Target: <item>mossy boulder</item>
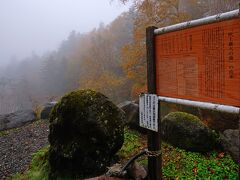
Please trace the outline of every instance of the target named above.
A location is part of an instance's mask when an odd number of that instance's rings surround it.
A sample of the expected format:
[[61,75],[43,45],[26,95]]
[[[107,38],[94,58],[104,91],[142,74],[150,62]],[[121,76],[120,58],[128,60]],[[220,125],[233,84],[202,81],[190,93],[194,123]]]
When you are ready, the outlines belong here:
[[177,147],[191,151],[202,152],[207,152],[212,150],[217,144],[217,137],[216,133],[209,128],[204,124],[201,122],[199,118],[193,115],[187,113],[181,112],[172,112],[163,118],[162,123],[162,134],[163,140],[171,144],[176,147]]
[[101,93],[90,90],[81,90],[72,92],[64,96],[54,107],[50,115],[50,132],[49,136],[50,148],[49,156],[50,170],[50,179],[54,179],[60,175],[63,176],[67,176],[84,178],[93,175],[98,175],[105,172],[107,166],[109,166],[115,154],[122,146],[124,139],[124,112],[122,111],[116,106],[106,97]]

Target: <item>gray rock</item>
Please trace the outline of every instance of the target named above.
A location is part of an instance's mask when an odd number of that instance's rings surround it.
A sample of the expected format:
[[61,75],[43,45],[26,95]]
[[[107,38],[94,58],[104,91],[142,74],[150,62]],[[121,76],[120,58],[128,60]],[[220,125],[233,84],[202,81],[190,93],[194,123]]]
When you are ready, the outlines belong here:
[[120,164],[119,163],[115,164],[108,168],[106,175],[110,177],[117,177],[127,179],[141,180],[146,179],[147,175],[147,171],[145,167],[140,164],[136,161],[133,161],[123,172],[123,166]]
[[49,140],[50,144],[49,159],[51,170],[49,177],[54,178],[58,177],[60,175],[74,177],[82,177],[93,176],[103,174],[114,159],[115,154],[122,146],[124,139],[124,112],[115,105],[106,97],[101,93],[90,90],[78,90],[70,93],[64,96],[59,103],[56,104],[53,109],[50,116],[50,129]]
[[231,129],[227,129],[229,130],[225,130],[220,136],[220,142],[224,150],[230,154],[234,160],[235,161],[238,163],[240,162],[239,155],[240,142],[239,137],[240,139],[239,133],[240,133],[238,129],[235,130]]
[[217,142],[216,133],[215,133],[199,120],[199,118],[193,115],[187,113],[179,112],[173,112],[164,117],[162,121],[162,134],[163,140],[173,145],[173,146],[192,151],[203,152],[207,152],[212,150],[217,144]]
[[41,119],[48,119],[51,111],[53,107],[54,107],[57,102],[55,101],[51,102],[49,102],[45,104],[44,105],[42,112],[41,110],[41,116],[40,114]]
[[142,133],[146,133],[147,131],[146,129],[139,126],[139,105],[133,101],[125,101],[125,102],[118,104],[118,107],[122,109],[125,113],[126,119],[126,125],[127,125],[132,129],[136,130]]
[[131,177],[135,180],[142,180],[146,178],[147,177],[147,173],[146,169],[142,165],[135,161],[134,160],[133,164],[132,164],[128,167],[127,171],[130,177]]
[[22,126],[27,123],[36,120],[36,115],[33,110],[23,110],[21,111],[17,111],[12,113],[6,114],[4,114],[0,115],[0,130],[4,130],[12,128],[14,128]]
[[108,171],[106,173],[107,176],[110,177],[123,177],[125,175],[123,171],[122,173],[122,168],[123,168],[121,164],[117,163],[115,164],[110,167],[108,167]]

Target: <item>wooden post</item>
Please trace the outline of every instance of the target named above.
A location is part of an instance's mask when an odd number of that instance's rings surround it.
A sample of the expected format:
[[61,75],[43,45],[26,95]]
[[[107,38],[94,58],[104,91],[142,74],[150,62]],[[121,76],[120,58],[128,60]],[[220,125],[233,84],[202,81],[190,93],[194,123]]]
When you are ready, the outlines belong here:
[[[148,27],[146,30],[146,38],[147,58],[147,77],[148,93],[152,94],[156,94],[156,76],[155,47],[155,41],[154,30],[157,28],[152,26],[153,27]],[[162,171],[161,154],[160,156],[152,157],[148,157],[148,179],[151,180],[158,180],[162,179]],[[161,128],[160,123],[160,116],[161,118],[160,111],[160,102],[159,104],[158,127],[159,131],[158,132],[150,131],[149,129],[148,136],[148,150],[151,151],[157,151],[161,150],[161,145],[160,132]]]

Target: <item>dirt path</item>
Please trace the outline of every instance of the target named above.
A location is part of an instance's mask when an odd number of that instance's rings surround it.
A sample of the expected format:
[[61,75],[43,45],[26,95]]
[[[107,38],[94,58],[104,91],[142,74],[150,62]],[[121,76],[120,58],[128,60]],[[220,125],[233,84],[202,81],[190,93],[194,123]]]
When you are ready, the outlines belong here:
[[0,134],[0,179],[4,179],[8,176],[13,175],[19,172],[22,172],[27,169],[32,157],[31,155],[39,149],[48,144],[48,140],[47,137],[49,132],[48,123],[46,120],[41,120],[17,129],[11,130],[5,134],[5,132]]

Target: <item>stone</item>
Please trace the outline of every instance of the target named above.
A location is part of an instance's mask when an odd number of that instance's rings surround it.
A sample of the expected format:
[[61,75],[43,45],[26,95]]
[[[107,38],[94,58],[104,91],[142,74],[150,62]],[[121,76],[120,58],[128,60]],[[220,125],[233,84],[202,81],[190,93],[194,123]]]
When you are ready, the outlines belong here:
[[106,175],[110,177],[117,177],[127,179],[142,180],[146,178],[147,176],[147,171],[144,166],[143,166],[136,161],[133,161],[124,171],[123,169],[123,165],[117,163],[108,168]]
[[220,133],[220,141],[222,148],[223,146],[224,151],[229,153],[235,162],[240,163],[240,159],[239,154],[240,154],[239,150],[240,146],[240,139],[239,141],[240,135],[239,129],[227,129],[229,130],[225,130],[221,135]]
[[138,132],[143,133],[147,133],[147,130],[144,128],[140,127],[139,122],[139,107],[138,103],[137,103],[133,101],[125,101],[125,102],[118,104],[118,107],[122,109],[125,113],[126,117],[126,125],[131,129],[137,130]]
[[181,148],[186,150],[200,152],[207,152],[212,150],[217,144],[217,134],[212,130],[202,123],[199,118],[193,115],[187,113],[181,112],[172,112],[163,118],[162,123],[162,136],[164,141],[173,145],[173,146]]
[[14,128],[20,127],[35,120],[36,120],[36,115],[34,111],[32,110],[20,110],[22,111],[17,111],[12,113],[6,114],[4,114],[0,115],[0,131],[3,130]]
[[135,161],[128,167],[127,171],[128,175],[135,180],[144,180],[147,176],[147,172],[145,168],[137,162]]
[[51,111],[54,106],[55,106],[57,102],[55,101],[51,102],[49,102],[45,104],[44,103],[43,110],[41,112],[40,118],[43,119],[48,119]]
[[127,179],[122,179],[114,177],[110,177],[106,176],[103,175],[103,176],[96,177],[88,179],[85,180],[125,180]]
[[239,115],[237,114],[233,114],[229,113],[221,112],[216,111],[207,109],[203,109],[191,106],[177,104],[165,102],[161,102],[161,112],[162,118],[171,112],[174,112],[179,111],[184,112],[198,116],[200,120],[210,128],[213,129],[218,132],[222,132],[227,129],[235,129],[238,125],[239,119]]
[[50,115],[50,132],[49,136],[50,148],[49,156],[50,170],[49,178],[53,179],[57,177],[66,175],[70,177],[84,178],[101,175],[105,172],[107,168],[113,160],[115,154],[122,146],[124,139],[124,118],[125,120],[124,112],[115,105],[106,97],[101,93],[90,90],[78,90],[65,95],[54,107]]
[[108,167],[108,171],[106,173],[107,176],[112,177],[124,177],[125,173],[124,175],[124,172],[122,172],[122,168],[123,168],[121,164],[117,163],[115,164],[110,167]]

